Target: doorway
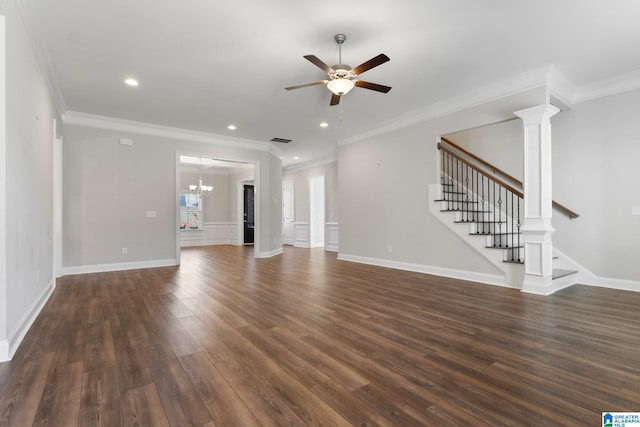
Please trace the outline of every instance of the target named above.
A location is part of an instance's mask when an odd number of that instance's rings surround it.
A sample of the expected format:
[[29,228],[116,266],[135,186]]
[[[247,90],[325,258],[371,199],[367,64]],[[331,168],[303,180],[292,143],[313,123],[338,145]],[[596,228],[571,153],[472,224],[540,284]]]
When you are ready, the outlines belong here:
[[283,183],[283,244],[288,245],[294,245],[295,241],[294,214],[294,181],[287,181]]
[[310,247],[324,247],[325,241],[325,175],[310,178]]
[[243,184],[243,205],[244,245],[254,245],[255,214],[255,194],[254,185],[250,184]]

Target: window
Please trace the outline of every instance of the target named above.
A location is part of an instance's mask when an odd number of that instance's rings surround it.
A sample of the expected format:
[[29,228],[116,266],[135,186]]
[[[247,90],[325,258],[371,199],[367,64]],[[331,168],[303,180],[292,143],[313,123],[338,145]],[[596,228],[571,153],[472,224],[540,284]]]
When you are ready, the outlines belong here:
[[180,229],[200,229],[200,220],[202,212],[201,198],[197,194],[189,193],[180,193]]

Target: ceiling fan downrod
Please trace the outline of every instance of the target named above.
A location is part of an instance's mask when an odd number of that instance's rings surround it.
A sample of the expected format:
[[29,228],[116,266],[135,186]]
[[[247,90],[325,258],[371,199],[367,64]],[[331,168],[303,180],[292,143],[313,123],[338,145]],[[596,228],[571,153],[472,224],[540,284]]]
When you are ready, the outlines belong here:
[[341,33],[339,33],[334,36],[334,39],[337,44],[338,44],[339,48],[339,64],[342,64],[341,48],[342,44],[346,41],[346,35]]

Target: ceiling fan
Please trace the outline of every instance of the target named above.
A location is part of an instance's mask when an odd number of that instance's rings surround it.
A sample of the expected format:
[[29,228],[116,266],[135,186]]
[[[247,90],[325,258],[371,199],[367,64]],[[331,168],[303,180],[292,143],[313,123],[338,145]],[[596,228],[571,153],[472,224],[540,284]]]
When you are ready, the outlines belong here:
[[341,47],[346,39],[346,35],[342,34],[337,34],[333,37],[339,48],[339,63],[330,67],[314,55],[306,55],[303,57],[318,67],[328,74],[329,80],[323,80],[294,86],[286,87],[285,90],[290,90],[319,85],[326,85],[332,93],[330,104],[331,106],[339,104],[341,96],[349,92],[355,86],[380,92],[387,93],[392,88],[390,87],[357,79],[355,78],[361,74],[390,60],[390,58],[383,53],[353,68],[348,65],[342,63]]

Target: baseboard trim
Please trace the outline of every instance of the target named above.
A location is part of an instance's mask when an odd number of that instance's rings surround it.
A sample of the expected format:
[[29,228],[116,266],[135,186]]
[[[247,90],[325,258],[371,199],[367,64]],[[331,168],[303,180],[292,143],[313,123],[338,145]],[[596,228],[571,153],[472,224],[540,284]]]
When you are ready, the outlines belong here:
[[579,271],[578,276],[574,282],[576,284],[582,284],[586,285],[626,291],[640,292],[640,281],[633,280],[602,277],[598,276],[594,273],[560,250],[554,247],[554,253],[559,256],[560,260],[564,260],[568,261],[571,269],[575,269]]
[[63,267],[63,275],[70,275],[117,271],[137,269],[160,267],[173,266],[179,265],[179,261],[175,259],[165,259],[163,260],[155,260],[121,263],[102,264],[94,265],[77,266]]
[[507,287],[504,276],[445,268],[397,261],[374,258],[338,253],[337,259],[341,260],[377,266],[440,276],[498,286]]
[[620,279],[601,277],[596,277],[593,284],[589,283],[584,283],[587,285],[596,286],[600,287],[626,291],[640,292],[640,281],[629,280],[625,279]]
[[0,341],[0,362],[10,361],[11,359],[35,320],[52,294],[55,287],[55,282],[53,278],[50,283],[45,288],[38,299],[34,303],[31,307],[22,317],[15,329],[8,335],[7,340]]
[[283,253],[283,250],[280,246],[280,248],[267,252],[259,252],[256,257],[257,258],[268,258],[279,255]]

